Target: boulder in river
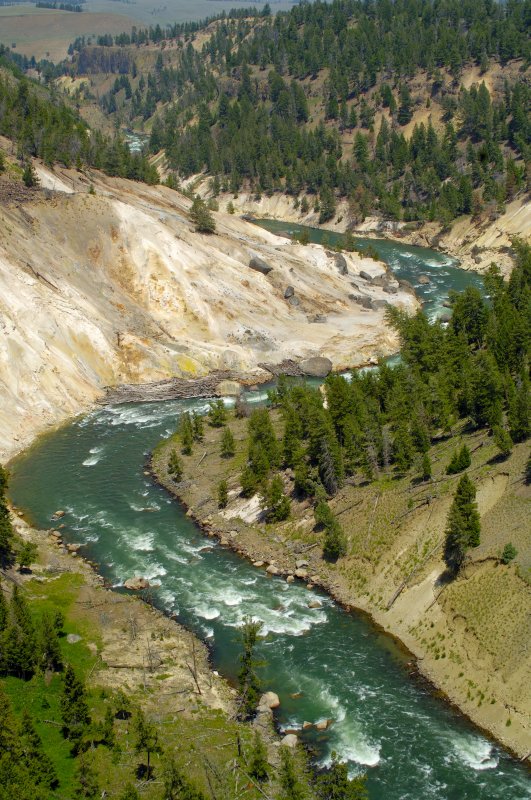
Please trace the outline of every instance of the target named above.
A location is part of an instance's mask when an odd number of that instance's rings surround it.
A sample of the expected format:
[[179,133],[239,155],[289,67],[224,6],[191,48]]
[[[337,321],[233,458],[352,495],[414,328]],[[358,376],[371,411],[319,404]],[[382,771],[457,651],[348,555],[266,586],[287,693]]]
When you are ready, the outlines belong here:
[[260,699],[259,704],[259,708],[268,709],[274,709],[280,707],[280,700],[278,696],[275,692],[269,691],[263,694]]
[[264,275],[268,275],[274,268],[258,256],[252,256],[249,263],[249,267],[253,270],[259,272]]
[[295,292],[295,291],[294,287],[290,285],[285,289],[284,296],[285,299],[289,299],[290,297],[294,296]]
[[316,357],[311,357],[300,362],[300,367],[304,375],[320,378],[324,378],[332,371],[333,365],[332,361],[328,358],[320,356],[314,356]]
[[427,285],[431,283],[430,278],[426,275],[420,275],[418,279],[419,284],[423,285]]
[[280,745],[290,748],[295,748],[298,742],[298,738],[296,734],[291,733],[284,736],[281,740]]
[[279,570],[275,565],[271,564],[267,567],[266,572],[271,575],[277,575],[279,574]]
[[56,520],[59,519],[60,519],[65,516],[66,512],[63,510],[58,510],[52,515],[52,519]]
[[327,730],[330,726],[332,722],[332,720],[328,719],[315,723],[315,729],[321,731]]
[[124,587],[131,590],[136,591],[140,591],[149,588],[150,585],[148,580],[145,578],[137,576],[127,579],[124,583]]
[[322,607],[322,603],[318,598],[310,600],[307,604],[308,608],[313,609],[321,608]]

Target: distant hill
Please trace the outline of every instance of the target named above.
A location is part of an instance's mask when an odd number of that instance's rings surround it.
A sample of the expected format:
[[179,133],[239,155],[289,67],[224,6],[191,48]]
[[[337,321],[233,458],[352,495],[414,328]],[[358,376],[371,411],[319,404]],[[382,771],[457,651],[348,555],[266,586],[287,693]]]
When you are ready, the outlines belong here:
[[183,179],[204,172],[212,176],[212,193],[250,191],[257,193],[285,192],[316,208],[321,224],[333,218],[338,198],[349,199],[351,220],[358,222],[374,211],[388,219],[450,221],[462,214],[497,213],[518,193],[529,189],[530,122],[529,45],[529,3],[522,0],[506,5],[483,2],[354,2],[304,3],[273,17],[267,12],[242,12],[203,25],[156,27],[116,37],[101,37],[95,42],[77,41],[72,48],[72,63],[63,65],[63,84],[76,95],[84,114],[98,121],[110,120],[149,130],[151,152],[165,151],[168,169]]

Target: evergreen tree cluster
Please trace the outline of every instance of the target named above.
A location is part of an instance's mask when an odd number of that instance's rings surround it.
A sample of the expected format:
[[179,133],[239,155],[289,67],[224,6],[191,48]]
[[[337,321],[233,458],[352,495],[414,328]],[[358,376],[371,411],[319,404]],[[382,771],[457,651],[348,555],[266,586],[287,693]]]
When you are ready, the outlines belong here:
[[[129,67],[129,76],[123,75],[100,101],[105,112],[125,114],[130,120],[153,118],[150,143],[152,153],[164,148],[171,168],[184,177],[206,171],[212,175],[213,193],[249,188],[256,192],[311,193],[322,223],[334,217],[336,197],[348,198],[354,219],[375,211],[391,218],[440,220],[443,224],[462,214],[497,211],[527,184],[531,136],[529,117],[530,88],[524,77],[510,79],[500,96],[492,97],[485,85],[458,88],[463,67],[477,65],[484,73],[494,59],[503,65],[514,59],[530,60],[527,0],[510,3],[404,0],[400,3],[348,0],[301,3],[288,12],[275,14],[233,14],[217,20],[200,52],[190,40],[198,30],[162,29],[146,34],[149,41],[178,38],[179,55],[176,61],[160,52],[153,70],[137,76],[136,64]],[[437,103],[442,108],[445,127],[437,132],[430,122],[417,125],[408,140],[400,129],[410,121],[419,101],[412,93],[412,80],[419,71],[427,72],[428,104]],[[73,67],[81,72],[97,69],[94,50],[102,49],[82,50]],[[112,53],[127,58],[126,45],[144,43],[137,30]],[[353,132],[352,154],[345,150],[344,133]],[[386,112],[376,131],[374,116]]]
[[[248,462],[241,476],[242,493],[247,497],[261,490],[266,498],[265,507],[272,507],[268,495],[271,475],[280,468],[292,472],[295,492],[314,498],[316,523],[325,530],[325,556],[335,559],[345,554],[345,538],[325,499],[334,495],[347,475],[370,481],[382,474],[404,474],[414,468],[421,480],[430,480],[431,466],[428,453],[434,436],[450,431],[458,421],[466,421],[476,428],[487,428],[500,449],[500,429],[510,445],[529,438],[531,421],[529,374],[529,350],[531,338],[531,247],[515,242],[518,261],[509,280],[504,281],[494,266],[485,277],[488,301],[474,287],[452,296],[453,317],[447,326],[439,321],[430,323],[422,311],[411,317],[395,308],[388,308],[388,320],[400,334],[402,362],[394,368],[382,363],[378,370],[352,374],[351,380],[333,373],[325,380],[326,404],[320,391],[281,379],[269,400],[279,408],[283,422],[283,440],[277,441],[268,409],[255,410],[249,420]],[[466,444],[451,457],[447,474],[459,473],[471,465],[471,456]]]
[[52,93],[25,78],[15,79],[14,74],[0,75],[0,133],[9,138],[16,144],[19,157],[25,161],[31,157],[40,157],[49,166],[58,161],[66,166],[79,167],[89,165],[102,170],[108,174],[150,183],[158,183],[157,169],[151,166],[146,156],[140,153],[132,154],[126,143],[119,138],[109,140],[97,131],[90,132],[85,123],[64,103]]
[[63,666],[59,637],[62,631],[62,618],[60,614],[52,615],[46,612],[37,618],[32,614],[20,589],[15,584],[9,604],[0,586],[0,676],[11,675],[28,680],[38,671],[60,671]]

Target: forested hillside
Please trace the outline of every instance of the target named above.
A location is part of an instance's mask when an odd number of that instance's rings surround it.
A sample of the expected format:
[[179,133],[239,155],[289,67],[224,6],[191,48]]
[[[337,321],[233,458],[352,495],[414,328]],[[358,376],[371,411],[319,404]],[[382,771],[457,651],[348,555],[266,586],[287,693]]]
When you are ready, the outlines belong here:
[[[90,75],[84,99],[97,90],[101,110],[124,123],[147,125],[152,153],[164,147],[169,167],[184,178],[206,170],[213,177],[212,190],[270,192],[308,193],[323,223],[334,217],[336,198],[348,198],[354,222],[375,211],[390,219],[450,221],[461,214],[478,214],[485,208],[494,213],[528,185],[530,130],[529,43],[530,3],[526,0],[505,4],[486,2],[349,2],[305,3],[271,17],[267,11],[217,20],[198,30],[152,28],[115,38],[102,37],[96,47],[78,41],[73,49],[73,63],[63,68],[75,76]],[[119,74],[102,82],[93,75],[103,72]]]
[[96,131],[91,131],[83,120],[55,91],[41,86],[25,77],[0,48],[0,133],[10,139],[16,147],[17,157],[26,165],[32,157],[39,157],[49,166],[57,162],[65,166],[81,167],[85,165],[100,169],[110,175],[124,177],[151,183],[158,183],[158,174],[145,155],[131,153],[124,141],[118,135],[111,139]]

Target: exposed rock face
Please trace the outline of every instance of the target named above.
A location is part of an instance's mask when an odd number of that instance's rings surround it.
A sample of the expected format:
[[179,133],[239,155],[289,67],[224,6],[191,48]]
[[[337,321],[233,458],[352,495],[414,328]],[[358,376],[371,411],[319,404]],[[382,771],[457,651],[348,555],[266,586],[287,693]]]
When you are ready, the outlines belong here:
[[[89,408],[103,397],[106,387],[129,387],[121,399],[119,390],[113,396],[114,402],[157,399],[161,391],[170,397],[211,394],[222,380],[235,380],[254,371],[260,361],[278,365],[289,358],[295,362],[326,353],[338,368],[364,363],[371,355],[392,353],[397,349],[397,334],[386,327],[380,310],[363,313],[348,301],[349,279],[363,267],[368,274],[382,272],[382,267],[353,253],[345,254],[349,276],[340,273],[333,255],[317,244],[303,246],[272,234],[234,216],[217,213],[217,236],[203,237],[189,229],[189,199],[163,186],[154,187],[97,174],[91,175],[96,195],[88,195],[89,182],[80,172],[59,168],[52,172],[39,165],[40,186],[54,186],[52,199],[41,188],[24,198],[24,204],[0,204],[0,313],[5,334],[0,340],[0,462],[29,444],[35,433]],[[388,298],[408,311],[415,311],[418,302],[404,291]],[[287,285],[297,289],[289,299],[283,297]],[[368,284],[372,297],[384,294]],[[252,268],[269,278],[252,277]]]
[[126,580],[124,583],[124,587],[131,590],[135,591],[139,591],[147,589],[150,585],[148,580],[145,578],[136,576]]
[[332,371],[333,365],[332,361],[328,358],[319,356],[315,356],[301,361],[300,366],[304,374],[311,377],[324,378]]
[[249,262],[249,267],[253,270],[258,272],[264,275],[268,275],[269,273],[273,271],[273,267],[266,262],[258,256],[252,256]]

